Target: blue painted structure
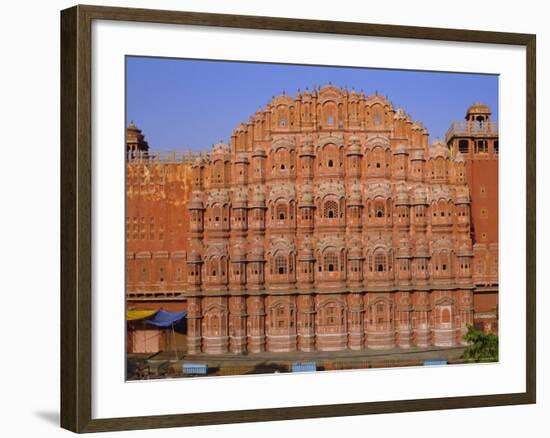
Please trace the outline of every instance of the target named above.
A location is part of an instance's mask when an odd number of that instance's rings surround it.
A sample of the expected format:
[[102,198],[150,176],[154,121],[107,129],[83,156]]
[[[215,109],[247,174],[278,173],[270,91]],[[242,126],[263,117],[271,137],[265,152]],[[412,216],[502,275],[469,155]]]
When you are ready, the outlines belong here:
[[301,363],[297,362],[292,364],[292,372],[313,372],[317,370],[315,362],[303,362]]
[[208,365],[206,364],[183,363],[182,368],[182,370],[183,374],[188,375],[207,375],[208,371]]
[[446,365],[448,364],[447,360],[442,360],[436,359],[434,360],[425,360],[424,362],[424,366],[431,366]]

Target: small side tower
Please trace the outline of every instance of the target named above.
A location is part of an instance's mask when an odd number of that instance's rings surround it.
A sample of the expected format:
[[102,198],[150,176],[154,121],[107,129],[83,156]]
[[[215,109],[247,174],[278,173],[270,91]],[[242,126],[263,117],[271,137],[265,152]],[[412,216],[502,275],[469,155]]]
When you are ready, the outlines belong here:
[[454,122],[446,133],[446,142],[454,159],[465,160],[465,176],[470,189],[471,201],[471,224],[474,256],[473,277],[475,288],[474,299],[475,325],[487,331],[496,332],[498,321],[498,227],[499,223],[498,186],[498,167],[499,141],[498,126],[492,119],[491,109],[487,105],[480,103],[475,103],[468,108],[464,121]]
[[132,121],[129,125],[126,130],[126,160],[133,160],[141,158],[148,158],[148,154],[149,148],[147,141],[145,141],[145,137],[140,129]]

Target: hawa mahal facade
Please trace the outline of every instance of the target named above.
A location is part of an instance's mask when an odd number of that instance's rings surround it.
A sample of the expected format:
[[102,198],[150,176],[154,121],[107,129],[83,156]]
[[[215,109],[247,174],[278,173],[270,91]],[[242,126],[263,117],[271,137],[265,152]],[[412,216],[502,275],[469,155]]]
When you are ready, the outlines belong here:
[[187,312],[187,353],[196,354],[352,350],[462,345],[467,323],[495,332],[498,319],[498,135],[489,107],[476,103],[468,109],[465,121],[453,123],[444,141],[428,142],[428,131],[382,96],[359,93],[330,85],[296,94],[278,96],[234,131],[229,144],[216,144],[208,153],[152,153],[139,129],[132,123],[127,129],[127,304],[139,307],[185,308]]

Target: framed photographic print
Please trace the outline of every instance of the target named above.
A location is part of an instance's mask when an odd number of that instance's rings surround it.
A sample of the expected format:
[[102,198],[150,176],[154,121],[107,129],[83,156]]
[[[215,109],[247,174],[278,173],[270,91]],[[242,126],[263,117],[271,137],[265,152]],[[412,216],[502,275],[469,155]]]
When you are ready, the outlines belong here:
[[62,223],[61,426],[77,432],[152,428],[535,403],[535,35],[90,6],[76,6],[61,12]]

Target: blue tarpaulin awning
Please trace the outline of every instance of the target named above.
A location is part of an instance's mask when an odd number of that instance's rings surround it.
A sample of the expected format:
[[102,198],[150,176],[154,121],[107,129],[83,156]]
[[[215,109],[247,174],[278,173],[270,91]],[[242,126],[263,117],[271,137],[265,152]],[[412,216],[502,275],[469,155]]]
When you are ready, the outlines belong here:
[[447,365],[447,360],[439,359],[433,359],[429,360],[425,360],[424,362],[424,366],[430,366]]
[[311,372],[316,371],[316,363],[314,362],[297,362],[292,364],[292,372]]
[[149,324],[153,325],[157,327],[169,327],[177,323],[188,315],[186,311],[178,312],[169,312],[161,309],[151,318],[145,321]]
[[205,364],[204,364],[182,363],[182,370],[183,374],[190,374],[207,375],[208,373],[208,366],[209,365]]

